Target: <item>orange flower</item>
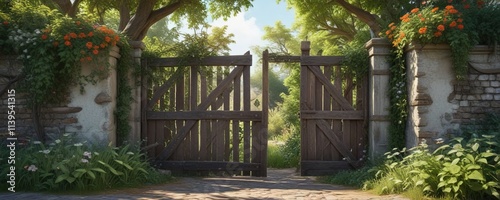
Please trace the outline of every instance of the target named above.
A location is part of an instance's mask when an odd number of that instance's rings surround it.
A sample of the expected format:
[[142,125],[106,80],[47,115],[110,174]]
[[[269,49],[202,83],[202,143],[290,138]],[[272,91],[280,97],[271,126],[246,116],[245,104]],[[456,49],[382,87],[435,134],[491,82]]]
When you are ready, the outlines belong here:
[[93,46],[92,41],[91,43],[90,41],[86,43],[86,47],[89,49],[91,49]]
[[454,9],[454,6],[450,5],[448,5],[444,8],[449,11],[450,10]]
[[464,21],[462,20],[464,19],[461,18],[457,19],[458,24],[459,23],[462,23]]
[[420,18],[420,21],[423,22],[425,21],[425,18]]
[[400,31],[399,36],[399,38],[403,38],[407,35],[402,31]]
[[437,7],[434,8],[430,11],[433,13],[434,13],[440,9]]
[[445,26],[441,24],[437,26],[437,30],[441,32],[445,30]]
[[87,61],[91,61],[92,59],[92,57],[88,56],[86,58]]
[[470,8],[470,4],[466,4],[465,6],[464,4],[464,9],[469,9]]
[[427,30],[427,27],[423,27],[421,28],[420,28],[418,32],[421,34],[425,34]]
[[460,30],[462,30],[464,27],[464,25],[462,24],[460,24],[456,27]]
[[99,50],[95,49],[91,52],[95,55],[97,55],[99,52]]
[[411,10],[411,13],[417,13],[419,10],[419,8],[415,8]]
[[94,35],[93,32],[89,32],[87,35],[88,37],[92,37]]
[[99,49],[99,46],[95,45],[94,47],[93,45],[93,49]]
[[3,24],[4,25],[6,26],[10,23],[8,21],[4,21]]
[[387,30],[385,33],[386,35],[390,35],[392,31],[391,30]]
[[76,21],[75,24],[79,26],[81,23],[80,21]]
[[435,32],[434,35],[436,37],[438,37],[442,36],[442,32],[438,31],[439,32]]
[[399,18],[404,22],[408,22],[410,19],[409,20],[409,15],[407,12],[406,14]]
[[46,40],[48,36],[44,34],[41,36],[42,41],[43,40]]
[[105,38],[105,41],[109,43],[111,40],[111,38],[109,36],[105,36],[104,40]]
[[107,45],[103,43],[102,42],[99,46],[102,48],[105,48]]
[[452,28],[457,26],[457,25],[456,21],[452,21],[449,26]]
[[79,33],[78,37],[81,38],[85,38],[87,36],[83,33]]
[[73,32],[72,31],[69,35],[70,37],[74,39],[77,38],[77,34]]
[[66,41],[63,43],[67,46],[70,46],[71,44],[71,42],[70,41]]
[[116,36],[115,34],[114,39],[116,42],[120,41],[120,38],[117,34]]
[[68,41],[69,39],[70,41],[70,37],[67,33],[64,37],[64,40]]
[[448,11],[450,12],[448,13],[454,14],[458,13],[458,10],[454,9],[452,9]]
[[396,24],[393,22],[389,24],[388,27],[390,28]]
[[58,41],[54,41],[53,44],[54,47],[58,47],[59,43]]

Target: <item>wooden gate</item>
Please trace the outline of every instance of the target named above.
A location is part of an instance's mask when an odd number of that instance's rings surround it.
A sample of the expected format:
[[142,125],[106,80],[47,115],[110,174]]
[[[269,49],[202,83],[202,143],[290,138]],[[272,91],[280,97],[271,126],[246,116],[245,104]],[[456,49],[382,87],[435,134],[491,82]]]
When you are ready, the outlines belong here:
[[270,56],[267,50],[263,52],[263,62],[265,67],[270,62],[285,63],[289,62],[301,64],[300,103],[301,143],[301,175],[329,175],[341,170],[355,169],[361,166],[366,156],[367,143],[367,119],[368,113],[367,105],[368,87],[367,76],[358,80],[350,77],[340,65],[343,58],[342,56],[309,56],[310,42],[301,42],[302,56]]
[[337,171],[342,170],[358,168],[361,164],[366,154],[367,134],[367,79],[355,80],[343,71],[340,65],[343,57],[337,56],[309,56],[309,43],[303,43],[303,52],[301,60],[301,79],[300,110],[301,132],[301,175],[322,175],[331,174]]
[[[250,77],[252,57],[248,52],[242,56],[230,56],[208,57],[200,60],[187,62],[178,58],[143,59],[143,67],[150,70],[151,74],[147,80],[143,77],[143,84],[148,89],[143,89],[143,99],[148,99],[142,102],[142,138],[145,142],[145,148],[154,165],[158,168],[179,171],[223,171],[233,174],[260,176],[266,176],[267,144],[267,114],[268,110],[267,79],[263,79],[263,94],[261,100],[251,96]],[[267,72],[267,67],[263,67],[263,71]]]

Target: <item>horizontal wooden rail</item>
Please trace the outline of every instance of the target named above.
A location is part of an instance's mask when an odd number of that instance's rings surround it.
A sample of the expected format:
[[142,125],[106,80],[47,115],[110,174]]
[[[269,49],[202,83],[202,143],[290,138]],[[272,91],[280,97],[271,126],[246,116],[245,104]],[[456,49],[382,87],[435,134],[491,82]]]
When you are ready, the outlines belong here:
[[233,55],[231,56],[216,56],[206,57],[200,60],[192,59],[188,60],[181,58],[162,58],[148,59],[147,62],[148,67],[166,67],[189,66],[245,66],[252,66],[252,55]]
[[303,56],[301,59],[301,65],[304,66],[325,66],[340,65],[344,58],[343,56]]
[[300,115],[302,119],[337,119],[356,120],[363,120],[365,119],[364,115],[364,111],[301,111]]
[[230,120],[253,121],[262,121],[262,111],[192,111],[172,112],[168,112],[148,111],[146,115],[148,120]]
[[176,170],[203,170],[226,171],[249,171],[258,170],[260,167],[260,163],[244,163],[234,162],[212,161],[155,161],[154,166],[161,169]]

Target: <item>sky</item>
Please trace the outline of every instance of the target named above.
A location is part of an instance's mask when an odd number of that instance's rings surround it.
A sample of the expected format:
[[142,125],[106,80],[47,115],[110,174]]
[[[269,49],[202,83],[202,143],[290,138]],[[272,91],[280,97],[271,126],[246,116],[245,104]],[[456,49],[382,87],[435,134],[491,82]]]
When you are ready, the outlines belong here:
[[231,50],[230,55],[241,55],[250,50],[252,46],[265,46],[266,43],[262,40],[265,26],[274,26],[276,21],[280,21],[287,27],[291,27],[294,20],[294,11],[287,8],[287,3],[283,0],[277,5],[276,0],[253,0],[253,7],[250,7],[247,11],[244,10],[236,16],[229,18],[225,21],[222,19],[218,19],[210,23],[211,25],[220,27],[226,25],[228,26],[227,33],[231,33],[234,34],[233,40],[236,42],[230,45]]

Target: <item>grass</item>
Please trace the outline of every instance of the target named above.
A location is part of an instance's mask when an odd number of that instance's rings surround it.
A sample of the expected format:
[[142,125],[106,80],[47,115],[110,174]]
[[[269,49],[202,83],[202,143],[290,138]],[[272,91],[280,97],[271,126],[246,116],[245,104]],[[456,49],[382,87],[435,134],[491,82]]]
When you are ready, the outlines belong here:
[[285,158],[282,152],[281,147],[283,145],[278,142],[274,141],[269,141],[268,144],[268,153],[267,151],[268,158],[267,163],[269,168],[289,168],[291,167]]

